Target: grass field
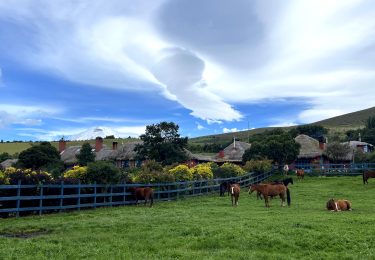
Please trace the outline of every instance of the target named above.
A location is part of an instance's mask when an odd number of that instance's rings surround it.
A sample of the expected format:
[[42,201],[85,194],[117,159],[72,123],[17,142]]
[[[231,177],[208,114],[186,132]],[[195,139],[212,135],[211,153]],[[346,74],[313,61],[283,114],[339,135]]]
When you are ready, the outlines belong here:
[[[280,199],[272,199],[271,208],[265,209],[263,201],[256,200],[255,195],[249,196],[243,188],[237,209],[231,207],[229,197],[219,197],[215,194],[202,197],[188,198],[177,201],[156,203],[154,208],[134,206],[107,208],[70,213],[0,220],[0,233],[4,234],[40,231],[45,234],[29,238],[14,238],[0,237],[0,255],[2,259],[75,259],[80,258],[109,259],[283,259],[375,259],[375,181],[370,180],[370,185],[363,186],[361,177],[335,177],[319,178],[315,177],[296,182],[291,187],[292,207],[280,208]],[[354,209],[350,212],[330,212],[325,210],[325,203],[330,197],[351,199]]]
[[[40,143],[36,142],[2,142],[4,143],[0,143],[0,153],[6,152],[12,155],[16,153],[19,153],[31,147],[33,144],[37,145]],[[116,139],[105,139],[103,140],[103,144],[110,148],[112,147],[112,144],[115,140],[120,145],[123,143],[134,141],[139,141],[139,139],[133,138],[120,138]],[[67,145],[68,148],[70,146],[81,145],[86,142],[88,142],[92,145],[94,146],[95,144],[95,140],[89,140],[87,141],[67,141],[66,145]],[[50,143],[54,146],[57,150],[60,142],[55,141]]]

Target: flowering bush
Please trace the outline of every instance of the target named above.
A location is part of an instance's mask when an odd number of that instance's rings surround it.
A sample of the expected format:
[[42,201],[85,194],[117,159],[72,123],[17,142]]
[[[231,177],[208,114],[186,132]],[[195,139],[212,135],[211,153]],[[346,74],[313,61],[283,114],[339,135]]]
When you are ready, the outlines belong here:
[[214,171],[215,178],[225,178],[239,176],[243,175],[246,173],[240,166],[230,163],[226,162]]
[[87,166],[77,166],[79,165],[75,166],[71,169],[65,172],[63,176],[64,178],[71,179],[77,179],[83,182],[86,182],[87,176]]
[[272,168],[272,161],[270,160],[265,159],[263,160],[257,160],[251,159],[251,160],[246,162],[245,166],[243,167],[245,171],[250,172],[261,173],[270,171]]
[[5,185],[9,184],[9,179],[3,171],[0,171],[0,185]]
[[43,171],[37,171],[29,169],[19,169],[12,167],[7,167],[3,173],[3,179],[8,183],[13,185],[17,184],[20,179],[22,184],[33,184],[50,183],[53,179],[51,175],[47,172]]
[[199,164],[192,168],[193,174],[193,178],[197,180],[204,179],[212,179],[213,177],[213,172],[211,168],[211,163],[202,163],[204,164]]
[[176,180],[181,181],[189,181],[193,179],[193,170],[189,169],[189,167],[185,165],[179,165],[173,168],[168,171],[170,173],[174,176],[175,176]]

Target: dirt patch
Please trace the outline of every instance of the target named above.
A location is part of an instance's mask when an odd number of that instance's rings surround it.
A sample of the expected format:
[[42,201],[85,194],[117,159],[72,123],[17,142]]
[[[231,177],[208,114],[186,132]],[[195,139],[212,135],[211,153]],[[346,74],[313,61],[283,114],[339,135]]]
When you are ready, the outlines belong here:
[[14,230],[4,231],[0,231],[0,237],[11,238],[17,238],[26,239],[35,237],[48,234],[52,232],[51,231],[46,229],[29,229],[27,230]]

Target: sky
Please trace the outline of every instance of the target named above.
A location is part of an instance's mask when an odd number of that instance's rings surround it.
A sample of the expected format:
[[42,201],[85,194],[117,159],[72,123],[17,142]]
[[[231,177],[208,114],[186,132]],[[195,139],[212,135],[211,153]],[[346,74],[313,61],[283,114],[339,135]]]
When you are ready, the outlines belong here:
[[109,127],[123,136],[138,136],[144,133],[145,126],[163,121],[174,122],[179,125],[180,135],[191,137],[232,132],[260,127],[304,124],[375,106],[375,2],[358,0],[303,1],[251,0],[136,0],[0,0],[0,140],[54,140],[81,132],[91,127]]

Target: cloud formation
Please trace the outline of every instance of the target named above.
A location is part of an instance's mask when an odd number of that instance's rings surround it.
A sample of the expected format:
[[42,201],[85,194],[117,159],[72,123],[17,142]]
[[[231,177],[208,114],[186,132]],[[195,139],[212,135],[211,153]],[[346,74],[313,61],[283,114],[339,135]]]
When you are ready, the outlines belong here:
[[[10,46],[9,56],[15,59],[24,60],[32,67],[53,73],[68,80],[93,86],[127,91],[158,92],[189,110],[192,116],[205,120],[209,123],[241,120],[246,112],[238,110],[237,105],[267,101],[286,102],[290,99],[301,99],[308,103],[307,108],[290,122],[297,123],[306,123],[374,106],[375,94],[373,87],[375,80],[375,5],[372,1],[359,0],[323,1],[254,1],[240,0],[233,2],[222,0],[199,1],[195,0],[115,1],[39,1],[27,0],[15,2],[5,0],[0,3],[0,21],[13,29],[6,36],[0,36],[0,51]],[[12,118],[14,114],[3,111],[1,125],[22,120]],[[21,41],[21,37],[27,37],[27,41]]]

